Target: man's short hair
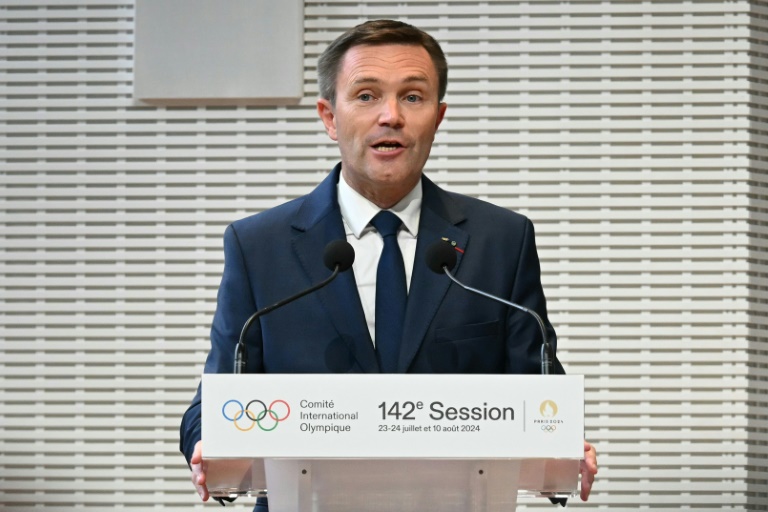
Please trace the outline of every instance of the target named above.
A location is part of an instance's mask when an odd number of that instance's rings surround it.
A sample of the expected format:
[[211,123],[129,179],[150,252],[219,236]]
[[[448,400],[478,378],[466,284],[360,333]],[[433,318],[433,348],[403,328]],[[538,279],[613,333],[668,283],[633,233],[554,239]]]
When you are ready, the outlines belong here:
[[448,68],[445,56],[440,46],[434,38],[425,32],[409,24],[392,20],[372,20],[359,25],[347,31],[330,44],[318,59],[318,72],[319,92],[321,97],[330,101],[335,105],[337,76],[343,59],[347,51],[352,47],[364,45],[375,46],[395,44],[417,46],[421,46],[428,52],[436,69],[439,81],[438,86],[438,98],[441,103],[446,92]]

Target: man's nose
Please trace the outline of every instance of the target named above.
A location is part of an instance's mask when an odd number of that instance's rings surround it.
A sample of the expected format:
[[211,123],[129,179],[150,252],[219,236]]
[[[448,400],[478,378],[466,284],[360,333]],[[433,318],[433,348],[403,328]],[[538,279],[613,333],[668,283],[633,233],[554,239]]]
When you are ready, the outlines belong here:
[[379,114],[379,124],[383,126],[396,127],[402,126],[403,122],[402,111],[402,107],[397,99],[391,99],[382,102],[381,110]]

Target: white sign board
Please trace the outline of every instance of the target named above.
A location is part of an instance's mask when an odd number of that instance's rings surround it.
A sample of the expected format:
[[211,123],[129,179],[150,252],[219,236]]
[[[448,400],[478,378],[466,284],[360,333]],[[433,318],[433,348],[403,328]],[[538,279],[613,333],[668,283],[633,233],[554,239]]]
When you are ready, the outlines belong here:
[[142,0],[136,0],[133,72],[134,97],[139,100],[158,105],[275,105],[298,104],[304,94],[304,0]]
[[203,449],[205,458],[447,458],[583,458],[584,376],[483,375],[267,374],[228,375],[206,373],[203,377],[202,408]]

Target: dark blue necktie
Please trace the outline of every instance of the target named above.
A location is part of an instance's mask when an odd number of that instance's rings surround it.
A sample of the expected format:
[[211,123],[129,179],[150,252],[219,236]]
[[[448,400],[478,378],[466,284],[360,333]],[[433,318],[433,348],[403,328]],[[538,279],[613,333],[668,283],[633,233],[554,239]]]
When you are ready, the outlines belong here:
[[402,256],[397,239],[397,234],[402,222],[396,215],[388,211],[381,211],[373,219],[371,223],[383,238],[384,244],[377,270],[376,291],[375,336],[376,351],[381,371],[385,373],[392,373],[396,372],[406,308],[407,292],[405,270]]

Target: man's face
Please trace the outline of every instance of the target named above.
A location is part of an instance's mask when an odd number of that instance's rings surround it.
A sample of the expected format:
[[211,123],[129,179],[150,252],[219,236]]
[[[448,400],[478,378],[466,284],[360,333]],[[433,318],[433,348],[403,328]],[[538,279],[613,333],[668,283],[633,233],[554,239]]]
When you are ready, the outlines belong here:
[[427,51],[422,46],[400,45],[356,46],[348,50],[343,59],[337,79],[335,105],[324,99],[318,100],[318,111],[330,137],[339,143],[342,162],[342,176],[351,187],[382,208],[391,207],[406,195],[417,183],[430,152],[435,133],[444,116],[446,105],[438,102],[438,75]]

